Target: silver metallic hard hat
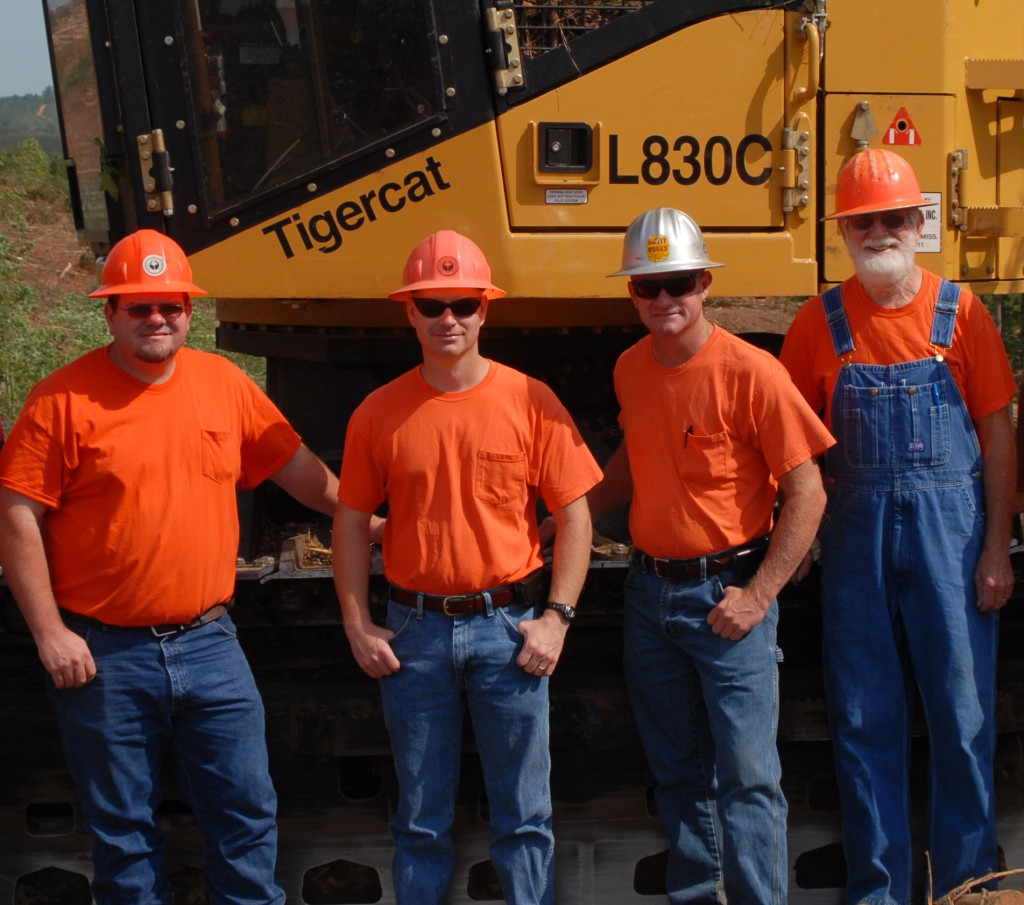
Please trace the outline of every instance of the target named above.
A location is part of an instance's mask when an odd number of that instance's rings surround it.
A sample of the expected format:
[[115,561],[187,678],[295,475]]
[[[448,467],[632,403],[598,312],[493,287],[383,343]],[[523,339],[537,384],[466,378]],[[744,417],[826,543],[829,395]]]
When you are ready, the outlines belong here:
[[694,271],[725,266],[709,260],[701,231],[693,219],[681,211],[671,208],[656,208],[642,213],[632,221],[624,237],[621,269],[608,276],[641,276],[673,272]]

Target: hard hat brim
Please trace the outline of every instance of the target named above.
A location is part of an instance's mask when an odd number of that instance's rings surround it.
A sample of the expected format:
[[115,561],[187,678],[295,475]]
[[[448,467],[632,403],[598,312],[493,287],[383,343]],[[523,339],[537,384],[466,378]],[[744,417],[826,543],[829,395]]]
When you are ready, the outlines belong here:
[[128,283],[104,285],[88,294],[88,298],[103,298],[115,295],[136,294],[151,295],[181,292],[193,296],[207,296],[208,292],[189,282],[172,282],[156,285],[152,282],[146,283]]
[[683,262],[675,261],[659,264],[644,262],[629,266],[607,275],[608,278],[624,276],[628,277],[678,272],[682,273],[699,271],[727,266],[725,264],[708,260],[699,261],[694,260],[689,262]]
[[491,300],[506,296],[507,292],[490,283],[467,281],[463,283],[455,284],[450,280],[431,279],[414,282],[403,286],[388,294],[388,298],[397,301],[405,302],[412,301],[414,292],[435,289],[441,289],[464,288],[468,290],[476,289],[482,291],[484,299]]
[[879,213],[891,210],[899,210],[918,209],[933,206],[934,202],[930,202],[923,198],[919,201],[908,201],[904,203],[880,203],[876,202],[864,204],[859,206],[830,214],[822,217],[822,221],[841,219],[868,213]]

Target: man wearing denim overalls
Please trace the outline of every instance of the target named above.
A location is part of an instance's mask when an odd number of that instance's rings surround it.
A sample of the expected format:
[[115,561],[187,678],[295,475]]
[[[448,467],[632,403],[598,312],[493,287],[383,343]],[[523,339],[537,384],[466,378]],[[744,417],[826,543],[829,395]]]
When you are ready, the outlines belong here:
[[918,267],[914,259],[927,205],[910,164],[892,151],[869,149],[854,154],[838,176],[835,212],[857,275],[803,306],[790,329],[781,357],[809,404],[823,414],[838,444],[826,455],[828,504],[820,533],[826,693],[838,773],[850,903],[907,903],[911,899],[910,742],[915,691],[919,691],[928,730],[930,803],[926,847],[930,854],[932,894],[937,901],[966,880],[992,873],[997,867],[993,778],[995,675],[999,610],[1008,600],[1014,583],[1008,555],[1014,484],[1014,447],[1009,410],[1016,386],[998,330],[979,298]]

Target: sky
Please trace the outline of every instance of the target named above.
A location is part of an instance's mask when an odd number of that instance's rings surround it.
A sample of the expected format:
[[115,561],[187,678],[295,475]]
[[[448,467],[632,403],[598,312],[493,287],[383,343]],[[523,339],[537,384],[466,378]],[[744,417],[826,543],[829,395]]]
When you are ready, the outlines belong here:
[[40,93],[53,82],[49,62],[44,23],[43,0],[4,0],[0,5],[0,97]]

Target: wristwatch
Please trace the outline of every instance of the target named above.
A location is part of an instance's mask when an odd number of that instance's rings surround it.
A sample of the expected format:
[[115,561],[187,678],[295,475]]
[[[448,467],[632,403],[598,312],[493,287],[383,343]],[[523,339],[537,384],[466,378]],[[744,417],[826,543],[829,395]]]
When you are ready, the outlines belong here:
[[576,610],[573,606],[566,604],[554,602],[549,602],[545,604],[545,610],[553,610],[557,611],[567,624],[571,624],[576,616]]

